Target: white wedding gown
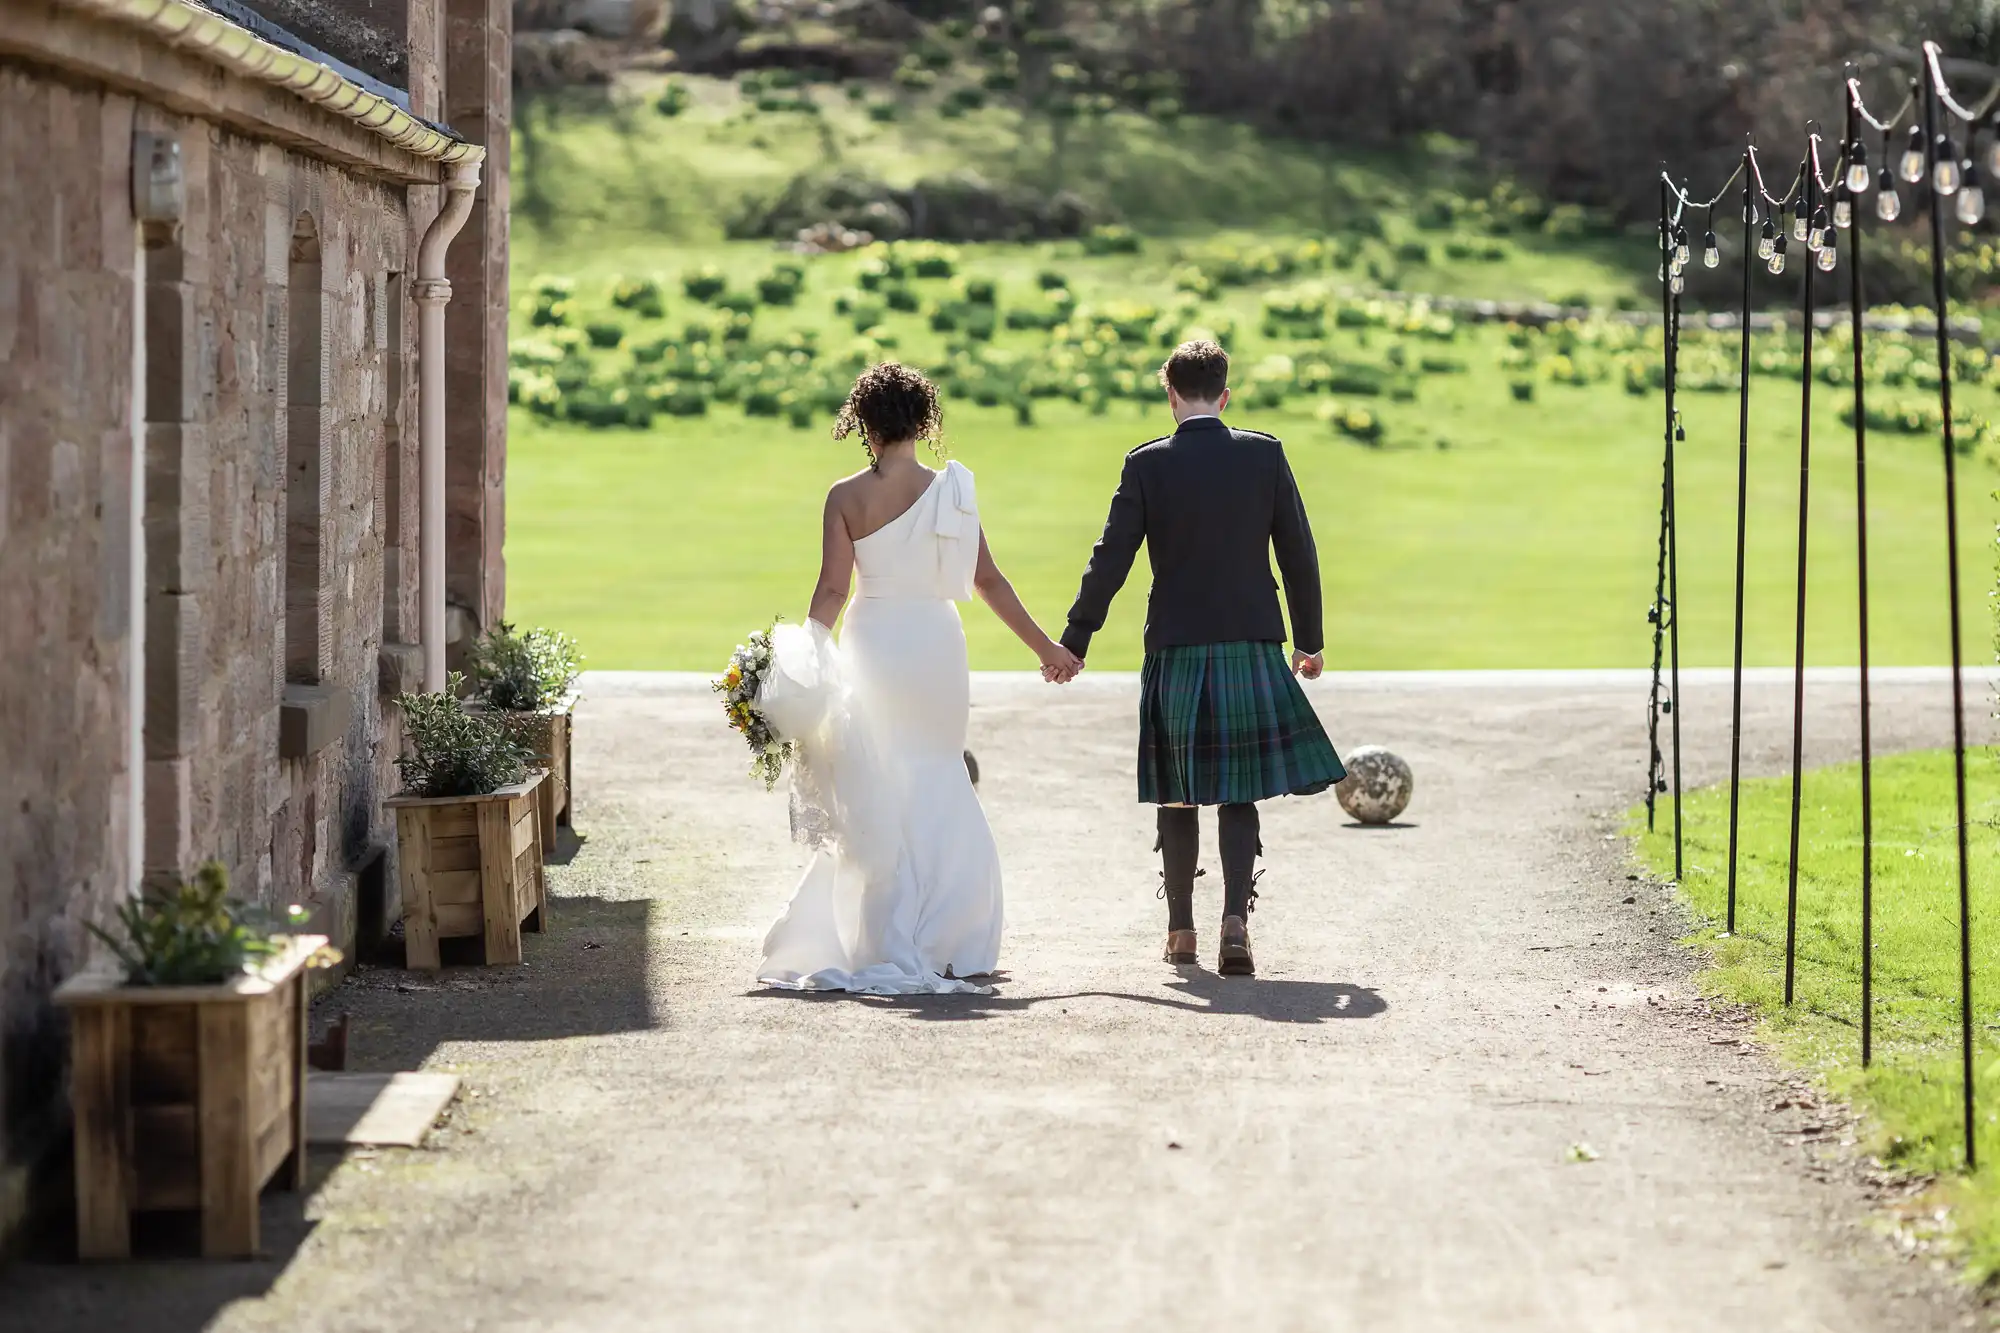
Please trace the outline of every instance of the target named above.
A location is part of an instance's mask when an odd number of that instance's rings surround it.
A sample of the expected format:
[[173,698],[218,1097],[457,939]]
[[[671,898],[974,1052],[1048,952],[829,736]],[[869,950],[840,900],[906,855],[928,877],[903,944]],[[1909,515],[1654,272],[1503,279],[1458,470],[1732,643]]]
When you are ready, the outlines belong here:
[[994,972],[1004,920],[998,851],[964,763],[969,697],[967,650],[956,601],[969,600],[981,533],[971,472],[950,462],[911,509],[854,545],[858,587],[837,645],[820,625],[780,626],[774,634],[774,662],[758,703],[781,737],[799,741],[803,753],[794,774],[794,830],[819,848],[784,913],[767,933],[757,979],[771,987],[891,994],[984,991],[964,979]]

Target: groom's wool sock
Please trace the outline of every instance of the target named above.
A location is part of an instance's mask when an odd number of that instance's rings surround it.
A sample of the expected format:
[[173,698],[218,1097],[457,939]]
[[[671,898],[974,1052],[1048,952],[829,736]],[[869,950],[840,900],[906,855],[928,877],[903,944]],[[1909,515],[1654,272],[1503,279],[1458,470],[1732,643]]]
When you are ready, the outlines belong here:
[[1196,808],[1161,806],[1158,811],[1159,849],[1163,856],[1164,893],[1168,906],[1170,931],[1194,930],[1195,926],[1193,907],[1193,888],[1199,856],[1199,825]]
[[1223,804],[1218,813],[1219,844],[1225,884],[1224,915],[1247,918],[1254,897],[1255,863],[1262,850],[1259,815],[1255,804]]

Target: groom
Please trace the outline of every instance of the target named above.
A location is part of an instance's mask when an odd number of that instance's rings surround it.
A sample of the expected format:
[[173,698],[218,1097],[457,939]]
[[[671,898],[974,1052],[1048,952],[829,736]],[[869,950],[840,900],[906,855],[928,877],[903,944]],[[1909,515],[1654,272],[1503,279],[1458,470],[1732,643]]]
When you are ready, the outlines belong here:
[[[1227,354],[1213,341],[1191,341],[1176,349],[1159,372],[1178,429],[1130,452],[1060,642],[1082,660],[1144,541],[1152,568],[1141,687],[1137,798],[1158,807],[1158,839],[1169,918],[1166,961],[1182,965],[1198,961],[1192,898],[1199,851],[1198,806],[1216,805],[1225,897],[1217,970],[1222,975],[1255,975],[1246,919],[1255,900],[1256,859],[1262,852],[1257,801],[1326,791],[1346,773],[1293,673],[1314,680],[1323,670],[1322,604],[1316,550],[1301,498],[1279,439],[1225,425],[1220,416],[1229,402]],[[1288,670],[1282,646],[1287,635],[1269,565],[1273,549],[1284,580],[1294,648]]]

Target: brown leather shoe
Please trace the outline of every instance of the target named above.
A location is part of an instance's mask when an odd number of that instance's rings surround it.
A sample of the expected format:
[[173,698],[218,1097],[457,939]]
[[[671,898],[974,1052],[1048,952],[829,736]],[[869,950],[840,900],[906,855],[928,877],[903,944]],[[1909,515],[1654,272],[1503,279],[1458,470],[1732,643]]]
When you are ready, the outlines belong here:
[[1228,916],[1223,919],[1217,969],[1218,974],[1224,976],[1255,976],[1255,969],[1246,922],[1240,917]]
[[1198,944],[1196,931],[1191,930],[1178,930],[1169,932],[1163,961],[1178,965],[1192,965],[1198,963]]

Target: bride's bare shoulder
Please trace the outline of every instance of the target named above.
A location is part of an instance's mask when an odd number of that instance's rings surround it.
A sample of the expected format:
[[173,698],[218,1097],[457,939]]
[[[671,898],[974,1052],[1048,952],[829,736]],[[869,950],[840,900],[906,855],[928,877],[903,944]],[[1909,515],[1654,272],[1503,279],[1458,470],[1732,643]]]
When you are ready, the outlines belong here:
[[840,503],[857,498],[867,489],[870,483],[877,480],[871,472],[865,469],[833,482],[827,493],[829,502]]

